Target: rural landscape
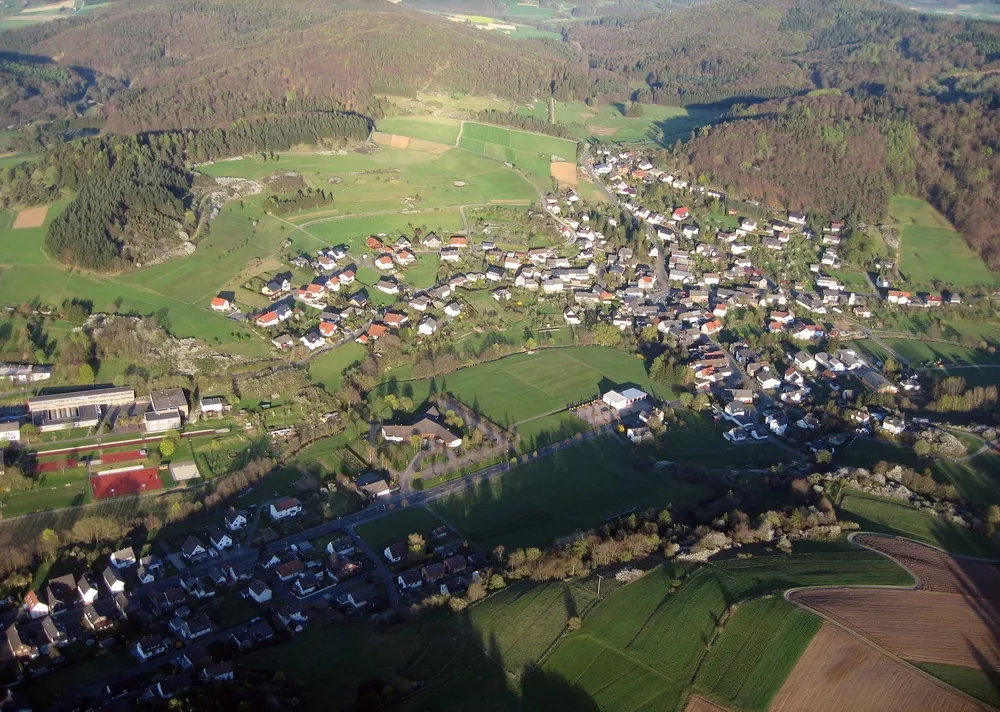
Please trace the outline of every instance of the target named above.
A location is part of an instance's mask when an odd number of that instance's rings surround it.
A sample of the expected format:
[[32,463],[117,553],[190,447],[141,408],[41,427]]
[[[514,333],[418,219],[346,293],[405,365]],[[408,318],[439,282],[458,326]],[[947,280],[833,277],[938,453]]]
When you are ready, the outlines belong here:
[[1000,708],[1000,211],[1000,27],[993,6],[870,0],[629,0],[500,0],[107,2],[9,0],[0,6],[0,638],[0,710],[224,710],[702,712],[980,711]]

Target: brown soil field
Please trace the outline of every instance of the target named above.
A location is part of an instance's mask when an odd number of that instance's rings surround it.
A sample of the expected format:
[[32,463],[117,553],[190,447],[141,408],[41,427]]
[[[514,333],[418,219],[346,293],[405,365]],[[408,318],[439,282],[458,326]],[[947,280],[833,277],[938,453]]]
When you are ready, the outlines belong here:
[[1000,565],[955,557],[928,546],[909,540],[871,534],[864,534],[854,537],[854,542],[888,555],[912,572],[919,580],[919,588],[931,591],[959,594],[979,598],[1000,599]]
[[793,601],[809,608],[868,638],[903,659],[925,662],[940,663],[1000,671],[1000,627],[995,602],[948,593],[886,588],[819,588],[793,592],[790,597]]
[[577,172],[577,167],[575,163],[565,162],[551,162],[550,169],[551,176],[561,183],[576,186],[578,181]]
[[48,210],[47,206],[29,208],[19,211],[12,226],[13,229],[32,228],[41,227],[44,223]]
[[388,134],[381,132],[374,132],[372,137],[375,142],[381,145],[387,145],[393,148],[415,150],[433,154],[439,155],[451,149],[449,145],[392,134]]
[[408,137],[397,135],[390,135],[390,146],[394,148],[404,149],[408,148],[410,142],[410,138]]
[[685,712],[728,712],[727,708],[722,707],[696,695],[691,695],[688,699],[687,704],[685,708]]
[[453,147],[445,144],[418,139],[410,138],[408,146],[410,150],[415,150],[439,155],[451,149]]
[[932,710],[936,712],[977,712],[988,709],[881,653],[863,641],[829,623],[825,623],[809,645],[770,705],[769,712],[911,712],[917,710]]

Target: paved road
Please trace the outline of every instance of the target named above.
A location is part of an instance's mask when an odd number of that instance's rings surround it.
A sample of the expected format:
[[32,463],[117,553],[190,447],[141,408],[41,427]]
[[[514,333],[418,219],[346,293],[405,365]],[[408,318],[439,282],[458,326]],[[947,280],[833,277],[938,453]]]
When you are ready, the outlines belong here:
[[618,200],[607,188],[599,176],[595,172],[590,164],[590,147],[589,143],[584,143],[583,150],[581,156],[581,162],[585,169],[588,175],[597,187],[599,191],[603,193],[609,202],[613,205],[618,206]]

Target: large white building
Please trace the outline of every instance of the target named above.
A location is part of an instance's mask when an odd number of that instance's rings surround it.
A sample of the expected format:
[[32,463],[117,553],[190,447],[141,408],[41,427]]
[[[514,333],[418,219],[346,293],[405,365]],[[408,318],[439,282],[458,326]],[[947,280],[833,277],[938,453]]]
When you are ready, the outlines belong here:
[[620,393],[613,390],[606,393],[602,396],[603,402],[618,412],[632,408],[634,405],[648,398],[648,394],[636,388],[629,388]]

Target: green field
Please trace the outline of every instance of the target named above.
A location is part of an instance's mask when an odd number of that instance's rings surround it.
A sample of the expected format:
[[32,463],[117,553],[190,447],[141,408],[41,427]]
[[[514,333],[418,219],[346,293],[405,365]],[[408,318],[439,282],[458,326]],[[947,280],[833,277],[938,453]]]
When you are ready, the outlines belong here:
[[567,412],[562,412],[537,418],[523,423],[517,426],[517,432],[521,439],[521,447],[522,451],[532,450],[562,440],[589,429],[589,425],[579,418]]
[[459,134],[460,120],[430,116],[401,116],[383,119],[378,124],[378,130],[385,133],[394,134],[450,145],[455,145]]
[[495,126],[465,121],[459,141],[459,146],[467,151],[500,161],[508,162],[529,176],[538,187],[546,187],[551,184],[550,162],[553,155],[570,162],[576,162],[576,142],[568,140]]
[[[587,346],[568,349],[542,349],[533,354],[520,354],[446,374],[435,381],[436,389],[441,392],[450,392],[463,402],[476,407],[489,418],[506,427],[527,419],[562,409],[569,404],[599,397],[604,392],[630,383],[661,398],[673,399],[676,395],[671,386],[650,382],[642,361],[633,356],[605,347]],[[408,384],[415,394],[430,392],[430,381],[416,381]]]
[[909,283],[928,286],[938,282],[959,287],[1000,285],[1000,276],[990,271],[982,260],[966,243],[961,235],[948,223],[947,219],[926,202],[912,196],[896,195],[890,201],[890,216],[901,226],[903,235],[899,269]]
[[[542,666],[545,673],[559,676],[593,700],[591,709],[625,711],[678,709],[727,607],[741,600],[804,585],[865,584],[905,585],[913,581],[900,567],[874,553],[844,550],[838,545],[824,545],[818,552],[724,560],[697,568],[671,593],[684,571],[671,565],[659,567],[637,582],[617,590],[600,603],[584,621],[582,629],[563,638]],[[719,697],[731,697],[750,705],[757,704],[779,687],[796,656],[792,650],[776,649],[755,660],[734,642],[726,642],[727,626],[706,672],[712,678],[700,678],[704,687],[716,689]],[[774,642],[802,648],[809,638],[796,620],[778,631],[762,630],[757,636],[775,635]],[[748,676],[741,689],[738,680],[721,680],[707,684],[734,660],[740,673]],[[752,616],[743,622],[734,618],[736,639],[746,639]],[[550,710],[560,707],[558,698],[552,698]],[[779,615],[772,613],[769,620],[777,625]]]
[[378,552],[396,542],[405,540],[410,533],[419,533],[423,534],[427,543],[431,541],[430,535],[433,530],[441,525],[442,521],[429,509],[415,506],[392,512],[375,520],[357,527],[357,533]]
[[[921,341],[910,339],[883,339],[888,346],[901,356],[914,364],[928,360],[970,364],[995,364],[1000,362],[1000,356],[984,350],[972,349],[954,343]],[[993,337],[1000,343],[1000,334]]]
[[656,440],[654,456],[659,460],[674,462],[692,462],[709,467],[721,467],[738,465],[749,466],[767,466],[783,462],[788,463],[795,459],[794,455],[767,442],[755,443],[732,444],[724,439],[723,433],[726,428],[712,423],[706,416],[690,410],[680,410],[676,412],[683,424],[670,424],[667,431]]
[[884,461],[909,467],[918,467],[918,459],[911,448],[902,446],[887,440],[864,438],[856,438],[852,443],[838,453],[836,462],[839,465],[871,469],[877,462]]
[[995,708],[1000,708],[1000,673],[993,671],[983,670],[951,665],[928,663],[915,663],[919,668],[950,685],[986,703]]
[[[684,140],[698,127],[713,123],[721,116],[721,111],[710,109],[690,109],[672,106],[642,105],[642,117],[630,118],[625,115],[626,106],[618,104],[591,107],[582,102],[556,102],[555,123],[566,127],[580,139],[591,138],[604,141],[641,143],[653,141],[670,144],[679,139]],[[522,107],[517,111],[523,115],[545,120],[549,119],[548,102],[539,101],[531,108]]]
[[342,346],[336,348],[310,360],[308,366],[310,379],[321,386],[330,393],[336,392],[340,387],[343,370],[357,362],[361,361],[365,355],[364,347],[352,341]]
[[948,461],[938,461],[933,468],[934,478],[954,485],[963,498],[985,508],[989,505],[996,504],[1000,505],[1000,455],[989,451],[968,460],[958,462]]
[[501,543],[507,547],[544,546],[558,537],[599,525],[609,518],[639,508],[671,506],[682,509],[712,494],[708,488],[682,482],[659,470],[635,470],[631,463],[630,450],[609,436],[593,441],[576,445],[534,462],[520,466],[487,485],[450,496],[433,504],[435,511],[483,548],[490,549]]
[[995,557],[1000,551],[1000,547],[984,537],[968,529],[922,512],[903,502],[882,499],[858,492],[849,492],[843,496],[839,505],[841,512],[840,518],[857,522],[863,530],[898,534],[926,542],[953,553],[987,557]]
[[721,636],[715,641],[698,673],[694,686],[699,693],[728,707],[746,710],[765,710],[802,653],[821,625],[821,619],[794,607],[782,598],[766,598],[742,604],[730,617]]

